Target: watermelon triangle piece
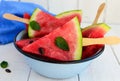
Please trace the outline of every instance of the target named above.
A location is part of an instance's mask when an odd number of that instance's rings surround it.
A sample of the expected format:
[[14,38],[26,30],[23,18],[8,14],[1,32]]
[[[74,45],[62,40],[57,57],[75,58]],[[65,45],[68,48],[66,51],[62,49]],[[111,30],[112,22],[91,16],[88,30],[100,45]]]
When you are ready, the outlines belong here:
[[52,31],[58,28],[59,27],[60,27],[70,20],[74,17],[77,16],[79,20],[80,23],[81,21],[81,10],[73,10],[64,12],[55,16],[54,16],[43,11],[38,8],[36,8],[33,13],[30,19],[30,22],[35,21],[39,24],[40,28],[40,30],[37,30],[37,31],[33,29],[32,28],[30,24],[29,23],[28,32],[28,36],[31,38],[40,36],[38,37],[41,37],[48,34]]
[[[81,59],[82,51],[82,36],[80,28],[80,25],[77,17],[74,18],[65,24],[63,26],[56,29],[47,35],[43,37],[42,37],[30,44],[24,47],[23,48],[22,50],[26,52],[32,53],[33,54],[42,55],[52,58],[63,61],[68,61],[77,60]],[[60,49],[55,43],[55,40],[57,37],[61,37],[65,39],[69,47],[69,50],[65,51],[67,50]]]
[[36,8],[33,13],[30,19],[30,22],[35,21],[40,25],[41,29],[36,31],[37,30],[32,29],[32,27],[31,27],[29,22],[28,31],[28,36],[31,38],[40,36],[38,37],[41,37],[49,33],[49,31],[50,33],[52,29],[53,31],[56,27],[57,26],[54,26],[58,24],[54,24],[57,20],[58,22],[58,19],[51,15],[43,11],[38,8]]
[[[99,38],[104,37],[104,36],[110,29],[110,28],[107,24],[103,23],[100,23],[86,27],[83,29],[82,30],[82,35],[83,37],[92,38]],[[82,59],[83,59],[93,56],[93,54],[97,54],[95,53],[105,45],[90,45],[88,46],[84,46],[83,48],[82,55]]]

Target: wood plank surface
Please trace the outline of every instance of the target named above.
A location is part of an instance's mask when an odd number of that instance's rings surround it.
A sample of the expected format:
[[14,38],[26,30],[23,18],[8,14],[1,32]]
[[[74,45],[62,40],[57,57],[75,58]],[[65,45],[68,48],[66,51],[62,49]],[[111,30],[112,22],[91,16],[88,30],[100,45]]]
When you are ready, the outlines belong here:
[[49,0],[49,11],[55,13],[56,14],[69,10],[78,9],[78,4],[77,6],[78,2],[77,0]]
[[[79,9],[82,9],[83,13],[83,18],[82,22],[93,22],[94,19],[96,15],[97,11],[97,10],[101,3],[102,4],[104,2],[106,2],[106,0],[79,0]],[[98,21],[99,22],[103,22],[104,18],[105,10],[105,8],[101,15]]]
[[81,74],[80,77],[80,81],[119,81],[120,79],[119,77],[120,73],[120,66],[119,66],[115,57],[110,47],[111,46],[106,46],[104,51],[103,54],[94,60],[93,61],[86,71]]
[[0,62],[5,61],[7,61],[9,65],[8,68],[9,69],[11,70],[11,73],[7,73],[5,70],[5,69],[0,68],[0,81],[27,81],[28,77],[28,76],[30,69],[27,64],[26,64],[24,60],[23,55],[20,54],[15,48],[13,44],[14,43],[9,43],[11,44],[4,45],[0,45]]
[[77,75],[74,77],[67,79],[60,79],[62,80],[58,79],[60,80],[56,79],[53,79],[42,76],[32,70],[30,76],[29,81],[80,81],[78,80],[79,76]]

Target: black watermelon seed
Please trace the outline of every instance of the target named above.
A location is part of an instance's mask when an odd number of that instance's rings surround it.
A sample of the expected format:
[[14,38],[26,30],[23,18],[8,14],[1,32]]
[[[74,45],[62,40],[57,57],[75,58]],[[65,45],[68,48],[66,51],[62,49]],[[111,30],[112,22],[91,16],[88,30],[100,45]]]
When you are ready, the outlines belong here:
[[30,39],[29,44],[33,43],[33,40],[31,40]]
[[43,55],[45,52],[44,48],[41,47],[37,50],[39,50],[39,53]]
[[11,70],[10,69],[6,69],[4,70],[8,73],[11,73]]

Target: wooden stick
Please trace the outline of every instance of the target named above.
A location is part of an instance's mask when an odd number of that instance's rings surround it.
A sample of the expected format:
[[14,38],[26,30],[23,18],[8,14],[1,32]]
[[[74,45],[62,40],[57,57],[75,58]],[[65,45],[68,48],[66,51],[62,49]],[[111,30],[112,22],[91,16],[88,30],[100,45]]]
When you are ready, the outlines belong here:
[[24,18],[19,17],[9,13],[6,13],[2,16],[5,18],[11,20],[13,20],[21,22],[28,24],[29,24],[29,20]]
[[95,18],[93,22],[93,24],[97,24],[99,18],[105,6],[105,3],[102,3],[99,7]]
[[110,45],[119,44],[120,42],[120,38],[115,36],[108,36],[110,37],[98,38],[83,38],[83,46],[86,46],[96,44],[106,44]]

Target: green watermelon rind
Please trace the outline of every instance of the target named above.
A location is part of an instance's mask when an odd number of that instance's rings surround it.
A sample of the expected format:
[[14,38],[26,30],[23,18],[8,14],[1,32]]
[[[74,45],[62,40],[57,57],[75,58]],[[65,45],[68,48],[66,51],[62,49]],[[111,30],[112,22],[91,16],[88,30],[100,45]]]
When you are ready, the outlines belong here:
[[75,20],[76,30],[77,34],[76,32],[77,36],[78,39],[77,40],[76,52],[75,50],[74,54],[75,54],[73,58],[75,60],[80,60],[82,56],[82,33],[80,28],[80,24],[77,17],[76,16],[74,22]]
[[55,17],[57,18],[61,18],[72,14],[81,14],[82,16],[82,10],[69,10],[71,11],[66,11],[56,15]]
[[[36,16],[41,10],[38,8],[37,7],[34,11],[34,12],[31,17],[29,22],[33,21],[34,19],[36,22]],[[28,36],[31,38],[35,37],[34,36],[35,30],[32,29],[30,25],[28,27]]]
[[111,27],[104,23],[100,23],[86,27],[82,29],[82,32],[84,32],[95,27],[102,27],[102,31],[103,29],[106,33],[107,32],[111,29]]

